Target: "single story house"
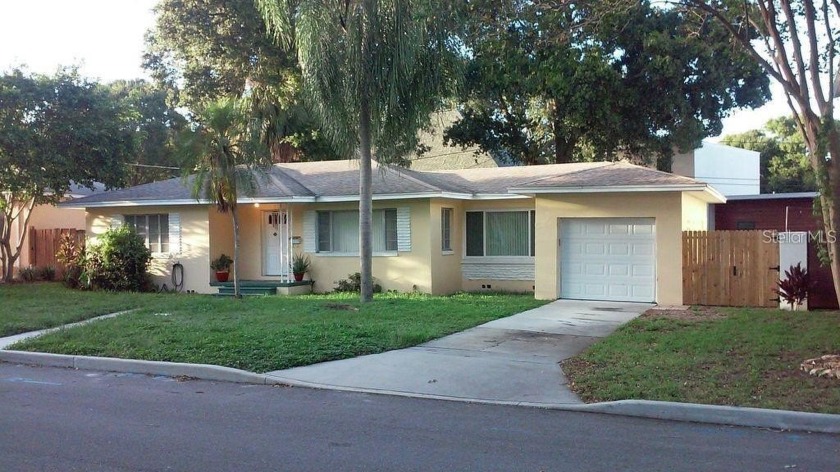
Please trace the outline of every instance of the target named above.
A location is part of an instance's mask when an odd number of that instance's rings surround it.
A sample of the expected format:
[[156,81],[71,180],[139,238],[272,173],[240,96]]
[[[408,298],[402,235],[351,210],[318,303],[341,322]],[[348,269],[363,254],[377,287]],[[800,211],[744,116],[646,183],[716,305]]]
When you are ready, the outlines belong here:
[[[682,304],[681,231],[708,229],[708,206],[726,199],[706,182],[625,163],[597,162],[520,167],[466,169],[443,171],[418,171],[373,164],[373,274],[384,289],[446,294],[464,290],[533,291],[538,299],[565,298]],[[357,160],[276,164],[259,179],[259,188],[253,196],[240,196],[241,234],[240,278],[247,280],[288,280],[291,254],[308,253],[312,262],[310,274],[316,292],[332,291],[336,281],[358,271],[358,201],[359,173]],[[174,179],[89,196],[70,203],[87,211],[87,236],[93,240],[114,224],[131,224],[145,237],[154,254],[153,273],[167,283],[173,262],[183,264],[185,289],[212,294],[210,261],[223,253],[232,255],[233,239],[230,218],[191,196],[189,183]]]
[[[823,226],[820,220],[814,213],[814,201],[818,194],[814,192],[803,192],[799,193],[788,193],[729,196],[726,205],[714,205],[714,230],[775,230],[781,232],[805,232],[808,240],[807,257],[807,268],[814,285],[809,295],[808,308],[833,309],[838,308],[831,270],[820,262],[818,246],[820,239],[826,237],[821,234]],[[788,267],[780,267],[782,276]]]

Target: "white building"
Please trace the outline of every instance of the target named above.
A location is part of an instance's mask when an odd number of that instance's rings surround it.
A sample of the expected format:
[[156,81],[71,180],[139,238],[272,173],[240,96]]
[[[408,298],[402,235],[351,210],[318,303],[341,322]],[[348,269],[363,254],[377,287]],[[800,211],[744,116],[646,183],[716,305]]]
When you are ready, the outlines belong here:
[[677,154],[673,157],[672,168],[673,173],[693,178],[708,183],[725,196],[748,195],[758,195],[760,191],[760,153],[720,144],[707,142],[703,142],[701,147],[687,153]]

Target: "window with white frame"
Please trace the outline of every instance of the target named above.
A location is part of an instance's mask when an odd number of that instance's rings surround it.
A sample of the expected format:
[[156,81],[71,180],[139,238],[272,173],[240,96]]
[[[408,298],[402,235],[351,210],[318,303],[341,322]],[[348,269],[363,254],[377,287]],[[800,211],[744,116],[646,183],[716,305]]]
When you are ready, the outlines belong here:
[[451,238],[453,209],[451,208],[441,208],[441,249],[445,252],[451,252],[452,250]]
[[152,253],[166,253],[170,252],[169,232],[169,214],[141,214],[139,215],[124,215],[124,220],[125,224],[133,228],[137,234],[144,238],[146,245]]
[[[317,211],[317,252],[325,252],[359,254],[359,215],[358,211],[351,210],[347,211]],[[373,210],[372,221],[372,252],[396,252],[398,248],[397,225],[397,213],[396,209]]]
[[524,211],[466,211],[466,256],[471,257],[496,256],[535,256],[535,211],[522,210]]

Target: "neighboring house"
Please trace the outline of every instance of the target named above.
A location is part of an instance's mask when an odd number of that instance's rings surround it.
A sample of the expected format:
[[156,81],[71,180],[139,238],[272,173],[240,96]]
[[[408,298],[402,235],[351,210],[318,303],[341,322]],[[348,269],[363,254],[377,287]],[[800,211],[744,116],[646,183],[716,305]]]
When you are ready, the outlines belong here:
[[[569,298],[682,304],[681,236],[683,230],[706,230],[709,204],[724,202],[724,198],[709,185],[687,178],[625,163],[600,163],[554,165],[422,172],[376,165],[373,174],[373,274],[386,290],[448,294],[463,290],[533,291],[539,299]],[[312,263],[310,274],[316,292],[332,291],[336,281],[358,271],[358,164],[354,160],[274,164],[254,197],[240,197],[241,250],[240,277],[247,280],[282,280],[289,277],[288,262],[292,253],[309,253]],[[92,240],[115,224],[131,223],[145,237],[154,254],[153,272],[159,283],[168,282],[173,262],[183,263],[185,290],[212,293],[210,261],[223,253],[232,254],[232,233],[229,215],[220,214],[206,202],[197,202],[190,194],[190,183],[174,179],[85,197],[68,204],[87,210],[87,235]]]
[[[24,242],[21,248],[21,255],[14,265],[19,269],[35,265],[36,261],[31,260],[29,234],[29,229],[71,229],[84,230],[86,226],[85,213],[84,209],[79,209],[49,204],[42,204],[34,206],[28,224],[28,228],[23,235]],[[96,182],[93,189],[73,184],[62,201],[70,201],[104,191],[104,185]],[[11,241],[17,241],[23,231],[24,214],[15,221],[11,234]]]
[[710,184],[726,197],[740,195],[755,195],[760,193],[760,153],[730,146],[708,142],[703,142],[701,147],[685,153],[679,153],[674,156],[672,162],[672,172]]
[[498,167],[508,165],[490,154],[481,151],[477,146],[467,147],[446,145],[443,138],[444,130],[456,121],[460,115],[457,111],[452,110],[432,114],[430,129],[423,131],[419,134],[420,145],[426,149],[422,155],[410,159],[410,169],[420,171],[431,171],[461,169]]
[[[820,308],[836,309],[838,306],[834,288],[830,268],[821,264],[819,260],[817,242],[821,236],[822,225],[819,219],[814,213],[814,200],[817,196],[817,192],[770,194],[735,196],[729,197],[726,205],[715,205],[715,229],[720,230],[770,230],[800,232],[806,232],[808,237],[807,262],[808,270],[815,285],[808,300],[809,309]],[[781,277],[788,267],[781,267]]]

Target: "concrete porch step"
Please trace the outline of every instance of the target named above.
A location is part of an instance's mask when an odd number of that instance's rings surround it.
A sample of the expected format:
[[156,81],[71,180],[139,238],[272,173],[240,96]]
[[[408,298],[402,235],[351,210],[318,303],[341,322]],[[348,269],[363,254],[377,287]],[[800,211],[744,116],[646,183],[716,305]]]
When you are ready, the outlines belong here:
[[[299,282],[292,281],[268,280],[242,280],[239,285],[240,287],[240,292],[243,296],[248,295],[259,296],[283,294],[297,294],[310,293],[312,288],[313,282],[308,280]],[[211,282],[210,285],[217,288],[219,296],[233,296],[234,292],[234,285],[232,281],[226,282]]]

